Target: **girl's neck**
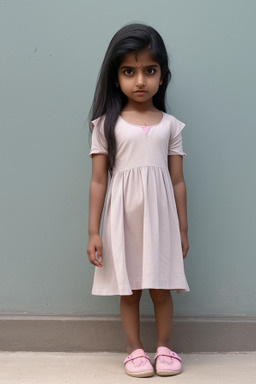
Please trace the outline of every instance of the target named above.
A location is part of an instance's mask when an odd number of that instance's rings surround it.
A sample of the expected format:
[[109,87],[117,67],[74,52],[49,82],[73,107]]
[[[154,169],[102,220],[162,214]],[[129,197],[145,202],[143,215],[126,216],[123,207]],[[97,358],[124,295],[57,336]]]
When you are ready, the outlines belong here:
[[152,100],[147,101],[149,102],[143,103],[133,102],[132,100],[128,100],[127,104],[124,107],[122,111],[125,111],[141,113],[153,112],[158,111],[156,107],[154,105]]
[[161,111],[160,111],[152,104],[147,106],[143,105],[141,105],[145,103],[140,103],[140,105],[135,104],[131,103],[127,103],[121,112],[121,116],[128,122],[134,124],[144,126],[150,126],[158,124],[162,119],[163,115]]

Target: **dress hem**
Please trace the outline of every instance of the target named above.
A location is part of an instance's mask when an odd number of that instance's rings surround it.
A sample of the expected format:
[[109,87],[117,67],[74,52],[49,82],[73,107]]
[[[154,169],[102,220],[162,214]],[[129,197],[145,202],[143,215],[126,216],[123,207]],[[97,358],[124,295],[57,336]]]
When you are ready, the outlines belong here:
[[145,287],[141,288],[132,288],[131,292],[130,290],[128,290],[117,292],[118,291],[107,292],[103,292],[103,290],[98,289],[92,290],[91,294],[95,296],[129,296],[133,294],[132,291],[132,290],[145,290],[153,289],[160,290],[167,290],[178,293],[186,293],[190,292],[190,290],[187,286],[187,288],[177,288],[153,287]]

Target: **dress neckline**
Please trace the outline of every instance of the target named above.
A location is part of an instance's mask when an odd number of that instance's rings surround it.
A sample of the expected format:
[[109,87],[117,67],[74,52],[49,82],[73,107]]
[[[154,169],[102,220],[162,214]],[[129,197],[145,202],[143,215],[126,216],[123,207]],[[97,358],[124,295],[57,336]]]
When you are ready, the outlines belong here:
[[157,126],[161,124],[164,118],[165,114],[165,113],[161,111],[162,115],[162,116],[161,120],[157,123],[153,125],[147,125],[149,126],[135,124],[131,123],[126,120],[120,115],[119,116],[120,119],[127,124],[128,124],[135,127],[144,128],[152,128]]

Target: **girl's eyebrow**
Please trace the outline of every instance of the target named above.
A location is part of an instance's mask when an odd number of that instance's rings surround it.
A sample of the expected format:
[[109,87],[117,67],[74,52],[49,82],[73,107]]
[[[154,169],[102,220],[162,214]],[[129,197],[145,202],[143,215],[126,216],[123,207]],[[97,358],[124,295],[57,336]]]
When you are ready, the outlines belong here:
[[[119,67],[121,68],[119,69],[134,69],[139,67],[137,65],[133,66],[129,65],[124,65]],[[143,68],[157,68],[160,66],[157,64],[149,64],[151,65],[141,66]]]

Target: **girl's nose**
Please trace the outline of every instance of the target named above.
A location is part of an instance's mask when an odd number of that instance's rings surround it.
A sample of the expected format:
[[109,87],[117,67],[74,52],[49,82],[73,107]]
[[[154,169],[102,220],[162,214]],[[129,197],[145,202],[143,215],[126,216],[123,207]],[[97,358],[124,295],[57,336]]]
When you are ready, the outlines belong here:
[[136,81],[136,85],[139,87],[141,87],[145,85],[145,81],[143,73],[138,73],[137,76]]

